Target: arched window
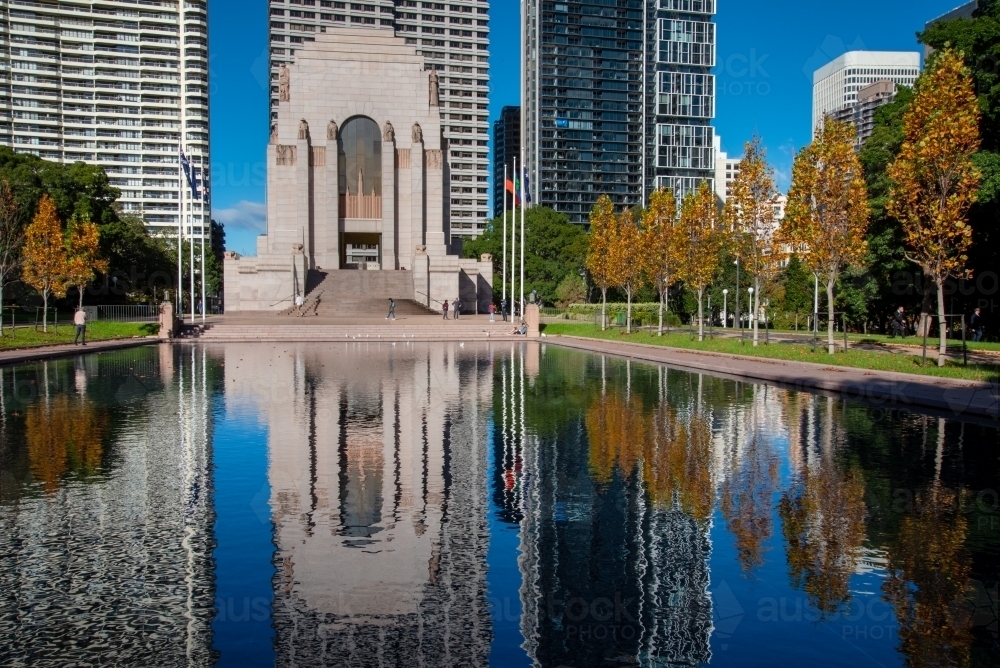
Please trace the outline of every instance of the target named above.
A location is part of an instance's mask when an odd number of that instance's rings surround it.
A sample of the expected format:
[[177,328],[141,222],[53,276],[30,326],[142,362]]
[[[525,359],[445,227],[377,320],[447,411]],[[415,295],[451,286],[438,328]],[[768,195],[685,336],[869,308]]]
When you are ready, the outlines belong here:
[[[338,145],[339,175],[339,194],[344,195],[382,195],[382,178],[381,133],[378,124],[368,117],[354,117],[345,122],[340,131],[340,140]],[[359,181],[364,191],[359,193]]]

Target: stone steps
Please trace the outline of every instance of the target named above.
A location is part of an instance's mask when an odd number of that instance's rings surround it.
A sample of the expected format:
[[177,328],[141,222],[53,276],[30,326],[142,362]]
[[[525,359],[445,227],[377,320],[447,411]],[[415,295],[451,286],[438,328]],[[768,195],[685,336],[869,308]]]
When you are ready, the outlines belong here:
[[481,321],[468,323],[451,321],[435,324],[333,325],[237,325],[216,325],[185,327],[179,338],[209,341],[327,341],[382,340],[393,341],[416,340],[458,340],[498,338],[507,338],[513,324],[504,322],[490,323]]

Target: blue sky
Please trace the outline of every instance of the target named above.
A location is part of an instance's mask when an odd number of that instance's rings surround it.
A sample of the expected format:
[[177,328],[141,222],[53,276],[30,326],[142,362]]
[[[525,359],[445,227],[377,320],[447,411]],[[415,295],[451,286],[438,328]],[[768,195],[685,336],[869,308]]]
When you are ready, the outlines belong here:
[[[743,143],[756,132],[762,136],[782,189],[786,189],[793,151],[808,143],[811,118],[811,71],[847,50],[918,50],[915,34],[927,20],[958,6],[962,0],[917,0],[877,2],[870,0],[841,0],[835,3],[804,2],[800,0],[718,0],[718,99],[715,125],[727,152],[739,155]],[[265,149],[268,136],[267,55],[267,0],[210,0],[210,41],[213,216],[226,224],[228,248],[253,255],[256,236],[264,230]],[[519,3],[512,0],[494,0],[491,5],[491,122],[504,105],[519,104]]]

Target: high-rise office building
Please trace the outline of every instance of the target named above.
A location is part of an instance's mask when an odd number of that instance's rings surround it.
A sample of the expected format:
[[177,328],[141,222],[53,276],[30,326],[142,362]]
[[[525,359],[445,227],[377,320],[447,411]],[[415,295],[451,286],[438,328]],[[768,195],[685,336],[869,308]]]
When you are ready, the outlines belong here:
[[411,0],[366,0],[362,3],[327,0],[269,0],[270,29],[271,118],[276,119],[278,112],[278,71],[281,63],[294,62],[297,46],[314,40],[317,32],[336,30],[338,26],[367,27],[377,30],[393,30],[424,57],[425,69],[439,71],[443,136],[447,140],[451,176],[450,195],[451,235],[461,237],[476,237],[485,227],[489,213],[488,112],[489,77],[489,5],[487,0],[453,0],[449,4]]
[[857,93],[857,98],[854,103],[832,113],[832,117],[841,122],[850,122],[855,126],[856,132],[855,149],[859,150],[867,138],[871,136],[875,126],[875,111],[880,107],[892,101],[896,95],[897,87],[891,80],[880,80],[861,89]]
[[813,73],[813,131],[816,132],[825,114],[833,114],[856,103],[859,91],[874,83],[886,80],[898,85],[913,86],[920,72],[920,54],[916,52],[894,52],[855,51],[845,53]]
[[714,76],[710,73],[716,61],[715,0],[620,0],[613,6],[599,0],[584,0],[581,4],[524,0],[522,69],[523,131],[529,182],[534,185],[535,202],[567,214],[573,222],[585,223],[593,204],[604,193],[619,206],[643,205],[651,191],[660,185],[672,189],[680,197],[703,181],[714,182],[713,130],[710,125],[715,105]]
[[499,117],[493,124],[493,217],[502,217],[505,208],[504,201],[505,195],[507,200],[506,205],[508,209],[512,209],[514,204],[514,195],[505,191],[505,173],[508,179],[514,180],[514,160],[517,156],[519,165],[521,111],[519,106],[504,106]]
[[[0,4],[0,144],[56,162],[69,163],[80,161],[104,167],[112,185],[120,189],[122,210],[141,216],[152,233],[176,234],[179,211],[179,148],[183,148],[197,169],[209,166],[208,34],[206,1],[198,0],[97,0],[90,2],[13,2]],[[187,231],[193,224],[195,236],[208,232],[209,206],[206,202],[204,225],[199,204],[192,204],[186,191]]]

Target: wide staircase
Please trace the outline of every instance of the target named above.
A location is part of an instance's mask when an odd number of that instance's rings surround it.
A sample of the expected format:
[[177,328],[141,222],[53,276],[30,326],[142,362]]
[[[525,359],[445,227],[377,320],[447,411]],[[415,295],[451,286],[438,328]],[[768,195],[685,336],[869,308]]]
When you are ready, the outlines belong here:
[[283,315],[294,316],[353,317],[379,315],[386,316],[390,297],[396,302],[396,316],[415,315],[434,315],[434,311],[414,301],[413,273],[409,271],[336,270],[327,272],[311,271],[307,281],[307,291],[302,308],[291,308],[284,311]]

